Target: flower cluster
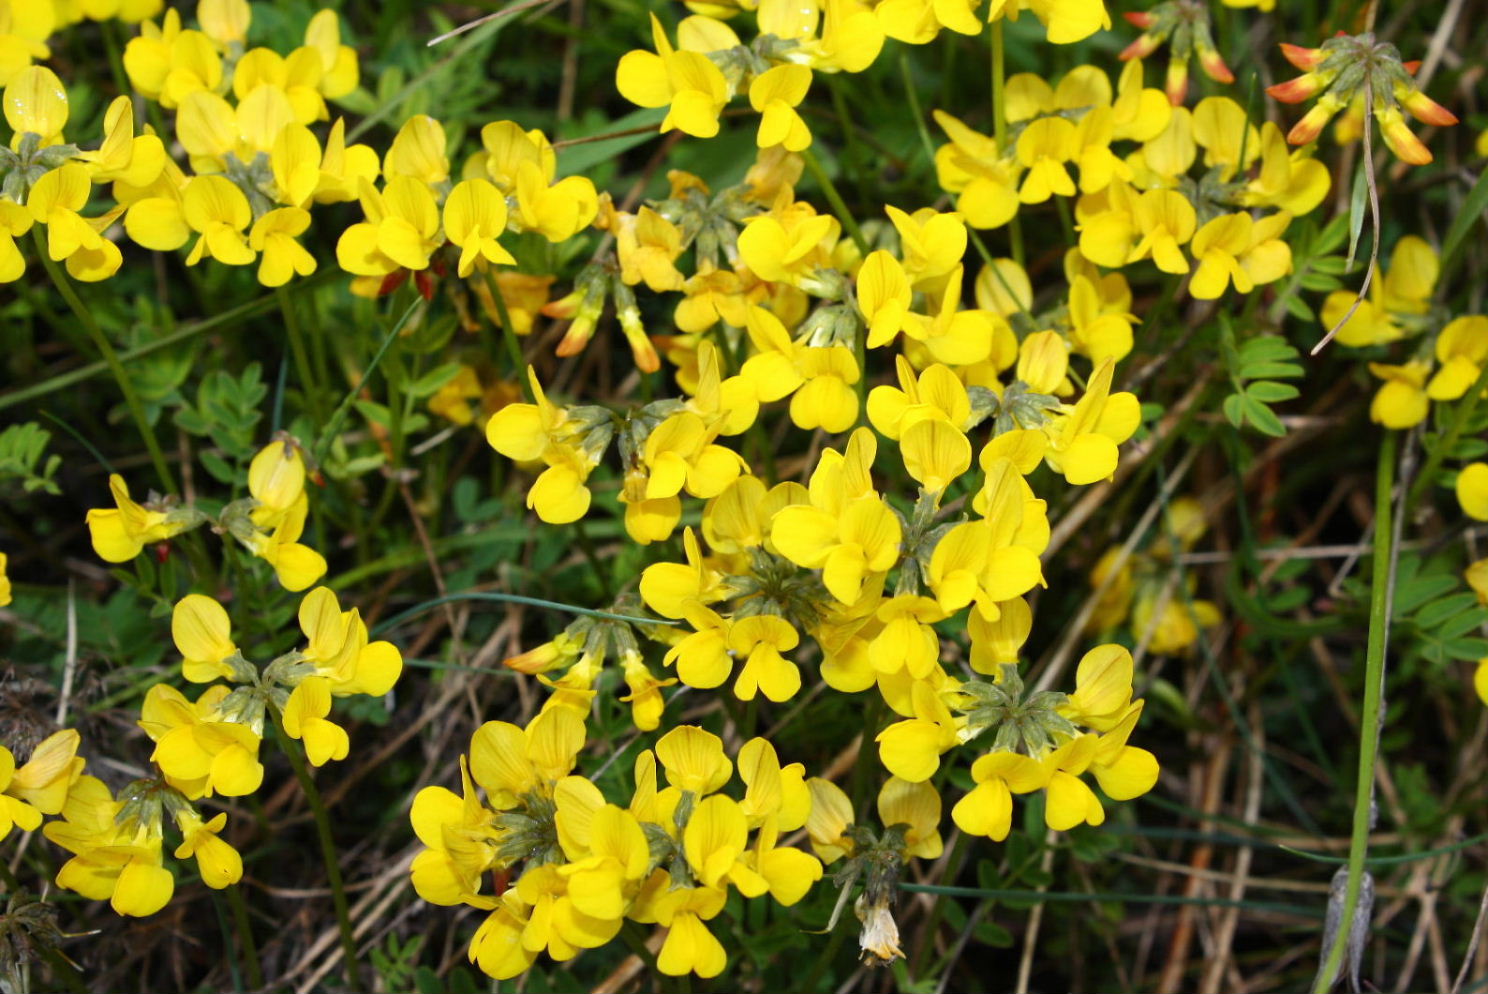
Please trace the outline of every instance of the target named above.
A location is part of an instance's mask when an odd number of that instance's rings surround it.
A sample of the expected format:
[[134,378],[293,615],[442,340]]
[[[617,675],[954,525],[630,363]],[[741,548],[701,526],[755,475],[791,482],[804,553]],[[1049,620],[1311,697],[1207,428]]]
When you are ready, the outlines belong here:
[[[634,761],[634,792],[624,808],[608,800],[593,782],[572,773],[585,744],[584,714],[560,703],[545,709],[524,728],[504,722],[486,722],[472,737],[468,758],[460,757],[461,793],[429,786],[416,796],[410,818],[425,848],[412,863],[412,881],[421,898],[439,905],[464,904],[490,912],[471,940],[469,958],[491,977],[506,979],[527,970],[542,952],[560,962],[613,940],[626,920],[667,929],[655,963],[662,974],[716,977],[727,965],[725,949],[706,924],[722,911],[732,891],[750,900],[768,895],[783,907],[796,904],[822,875],[821,862],[802,850],[778,844],[781,836],[807,825],[814,801],[799,763],[782,767],[774,747],[762,737],[746,742],[731,761],[718,737],[696,726],[676,726]],[[744,789],[738,799],[725,792],[736,771]],[[495,887],[487,891],[487,874],[496,874]]]
[[298,619],[307,644],[259,667],[248,661],[232,639],[228,613],[216,600],[194,593],[175,604],[171,630],[187,681],[212,685],[193,700],[165,682],[153,685],[145,696],[138,725],[155,745],[150,757],[157,773],[129,783],[116,794],[100,779],[82,774],[77,732],[60,732],[39,746],[30,763],[14,772],[8,751],[0,759],[10,781],[7,820],[34,829],[42,813],[61,813],[62,819],[45,825],[46,838],[74,855],[59,871],[56,884],[94,900],[108,900],[119,915],[151,916],[171,900],[176,879],[164,862],[164,834],[167,817],[182,838],[173,855],[178,859],[194,857],[203,882],[216,890],[237,882],[243,871],[241,855],[222,837],[228,814],[203,815],[198,803],[216,797],[240,798],[255,793],[263,783],[264,768],[258,756],[267,724],[277,723],[289,738],[302,740],[310,762],[317,766],[348,755],[349,737],[329,716],[333,697],[387,694],[402,671],[401,655],[389,642],[371,642],[357,611],[342,612],[333,591],[322,587],[311,592],[301,603]]
[[148,545],[156,546],[210,521],[217,532],[235,537],[248,552],[271,566],[284,589],[295,592],[308,588],[325,574],[327,565],[323,555],[301,542],[309,507],[305,486],[306,464],[299,442],[286,436],[261,449],[250,463],[246,480],[250,496],[227,504],[214,520],[194,506],[180,504],[176,499],[152,494],[143,505],[133,500],[122,476],[111,474],[108,481],[116,507],[90,509],[86,518],[95,552],[107,562],[122,563],[132,561]]

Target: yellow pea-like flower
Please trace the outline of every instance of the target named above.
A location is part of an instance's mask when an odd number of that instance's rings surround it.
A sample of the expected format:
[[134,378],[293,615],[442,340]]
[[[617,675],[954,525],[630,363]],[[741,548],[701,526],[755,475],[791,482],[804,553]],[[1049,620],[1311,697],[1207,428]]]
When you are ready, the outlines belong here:
[[186,679],[195,683],[209,683],[216,679],[230,677],[234,671],[226,661],[240,651],[231,638],[230,619],[221,604],[209,597],[198,594],[191,594],[177,602],[173,610],[171,627],[173,642],[183,658],[183,673]]
[[761,149],[782,144],[788,151],[799,152],[810,146],[812,137],[809,129],[795,108],[802,102],[808,92],[812,79],[811,69],[792,62],[773,67],[754,78],[749,87],[749,101],[754,110],[762,115],[757,135],[757,144]]
[[1474,462],[1463,468],[1458,475],[1455,485],[1455,492],[1463,512],[1475,520],[1488,522],[1488,463]]
[[360,198],[366,221],[351,226],[342,233],[337,245],[337,259],[344,270],[359,276],[385,276],[402,267],[416,271],[428,268],[440,222],[438,207],[427,185],[406,175],[389,178],[382,192],[376,190],[368,179],[362,179]]
[[298,207],[284,207],[267,212],[255,222],[249,233],[249,247],[262,256],[258,273],[259,283],[269,287],[282,286],[296,275],[309,276],[317,270],[317,261],[296,239],[309,229],[310,213]]
[[1477,380],[1488,357],[1488,315],[1467,315],[1453,319],[1439,334],[1434,348],[1436,359],[1441,365],[1425,388],[1431,400],[1448,401],[1462,397]]
[[452,243],[462,248],[457,270],[461,277],[469,276],[479,264],[515,264],[515,258],[496,240],[505,231],[508,213],[505,199],[489,181],[477,178],[463,181],[452,190],[444,205],[443,218],[446,235]]
[[881,788],[877,797],[876,806],[882,825],[907,825],[904,838],[906,854],[923,859],[937,859],[943,852],[943,843],[939,831],[942,808],[940,795],[933,785],[927,782],[913,783],[891,776]]
[[732,774],[733,765],[724,753],[722,740],[717,736],[697,726],[681,725],[674,728],[661,738],[655,746],[656,757],[662,765],[669,784],[683,791],[689,791],[700,797],[713,793],[726,784]]
[[344,729],[327,718],[331,705],[330,681],[325,677],[307,676],[294,688],[283,711],[284,729],[291,738],[303,740],[308,758],[312,765],[319,767],[332,760],[342,760],[349,754],[349,737]]
[[30,66],[15,74],[6,85],[2,97],[5,119],[14,132],[11,142],[11,149],[18,149],[25,135],[29,133],[37,135],[43,148],[63,141],[63,130],[69,118],[69,106],[66,91],[60,80],[52,70],[43,66]]
[[246,231],[252,220],[252,211],[245,195],[233,182],[222,176],[206,175],[193,177],[184,189],[182,209],[186,224],[199,235],[187,258],[187,265],[194,265],[204,258],[212,258],[229,265],[249,265],[255,260],[256,254],[248,242]]
[[625,53],[616,68],[616,85],[623,97],[641,107],[668,107],[668,112],[659,129],[664,132],[675,128],[695,137],[706,138],[715,136],[719,131],[718,116],[728,98],[728,85],[721,71],[703,53],[673,49],[659,20],[652,13],[651,22],[655,53],[638,50]]
[[1410,428],[1424,421],[1429,413],[1430,399],[1425,388],[1430,365],[1422,360],[1414,360],[1400,365],[1369,363],[1370,372],[1384,381],[1371,403],[1370,412],[1371,420],[1392,429]]
[[209,821],[203,821],[194,808],[188,807],[176,813],[175,819],[184,841],[173,851],[176,859],[195,858],[202,880],[208,887],[219,890],[241,880],[243,869],[241,855],[219,835],[226,825],[227,813],[220,813]]

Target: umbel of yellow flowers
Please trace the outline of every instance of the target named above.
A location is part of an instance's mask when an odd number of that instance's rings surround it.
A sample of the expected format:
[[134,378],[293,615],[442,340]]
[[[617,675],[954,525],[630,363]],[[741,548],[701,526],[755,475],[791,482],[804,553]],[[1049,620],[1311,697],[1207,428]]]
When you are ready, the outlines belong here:
[[[324,576],[327,565],[321,554],[300,542],[310,506],[305,489],[306,467],[298,441],[287,437],[267,445],[251,461],[246,479],[250,497],[227,504],[215,521],[218,531],[236,538],[252,555],[270,564],[284,589],[300,592]],[[208,522],[209,518],[194,507],[180,505],[176,500],[152,495],[142,504],[133,500],[124,479],[117,474],[110,474],[109,483],[116,507],[90,509],[86,518],[95,552],[107,562],[126,563],[141,553],[146,545],[156,545]]]
[[156,745],[150,759],[159,773],[130,783],[116,795],[99,779],[83,775],[76,731],[59,732],[39,746],[28,764],[17,771],[8,751],[0,750],[0,824],[35,829],[47,813],[62,817],[43,826],[47,838],[73,854],[58,873],[56,884],[94,900],[107,900],[120,915],[148,916],[164,908],[174,893],[174,876],[164,859],[166,824],[172,823],[181,840],[174,850],[176,859],[195,858],[203,882],[216,890],[237,882],[242,877],[242,858],[223,837],[227,813],[204,816],[198,803],[217,796],[242,797],[257,792],[265,774],[259,755],[267,722],[279,723],[290,738],[302,740],[310,761],[317,766],[349,755],[348,732],[329,718],[333,697],[387,694],[401,673],[402,657],[389,642],[371,642],[357,610],[343,612],[333,592],[324,587],[314,590],[302,600],[298,621],[307,643],[259,668],[247,660],[232,639],[229,615],[219,602],[195,593],[180,600],[172,613],[172,634],[187,681],[211,685],[194,700],[163,683],[147,692],[138,725]]

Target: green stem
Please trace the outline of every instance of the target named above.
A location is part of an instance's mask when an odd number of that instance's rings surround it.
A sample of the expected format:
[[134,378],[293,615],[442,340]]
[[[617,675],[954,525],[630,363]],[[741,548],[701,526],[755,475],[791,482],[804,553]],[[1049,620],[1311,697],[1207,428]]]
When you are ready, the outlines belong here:
[[1360,714],[1360,754],[1348,864],[1348,877],[1338,929],[1314,984],[1314,994],[1328,994],[1339,971],[1352,928],[1365,869],[1371,823],[1372,802],[1381,723],[1381,698],[1392,596],[1391,581],[1395,534],[1392,524],[1392,500],[1394,487],[1398,433],[1388,430],[1380,447],[1377,470],[1369,632],[1367,642],[1364,699]]
[[39,256],[53,283],[87,332],[119,386],[137,429],[145,443],[160,481],[168,493],[179,496],[180,492],[133,385],[122,365],[115,350],[93,315],[80,300],[67,277],[49,254],[46,243],[38,226],[33,229],[33,236]]
[[328,812],[307,766],[307,757],[301,744],[292,741],[283,725],[281,716],[275,713],[274,724],[280,747],[288,758],[311,810],[316,824],[323,861],[328,877],[339,929],[348,987],[353,991],[362,990],[359,975],[356,944],[337,853],[331,831]]
[[323,463],[325,454],[355,399],[370,380],[391,345],[396,339],[423,299],[416,297],[389,331],[362,375],[357,385],[346,394],[323,429],[314,450],[314,455],[316,463]]
[[928,129],[913,80],[907,47],[900,53],[900,71],[903,78],[905,92],[920,139],[932,168],[934,164],[935,150],[934,143]]
[[1005,107],[1005,85],[1006,79],[1004,33],[1004,20],[1000,18],[992,22],[989,43],[991,51],[991,82],[994,135],[999,151],[1004,151],[1007,146],[1007,127]]
[[[806,165],[822,189],[833,210],[862,256],[867,256],[869,252],[867,241],[836,187],[828,176],[812,150],[808,148],[800,152]],[[860,414],[865,414],[868,379],[867,366],[867,326],[862,322],[858,322],[854,346],[855,360],[858,366],[857,390]]]
[[[1004,36],[1004,20],[1000,18],[992,22],[990,33],[992,109],[994,136],[999,153],[1007,153],[1009,145],[1008,125],[1006,111],[1006,58]],[[1009,224],[1009,235],[1012,258],[1021,267],[1025,267],[1025,252],[1019,213],[1015,213]]]
[[1475,381],[1454,413],[1452,422],[1447,432],[1431,450],[1422,471],[1417,477],[1407,495],[1404,507],[1403,517],[1409,520],[1411,511],[1434,483],[1435,476],[1445,458],[1454,450],[1466,427],[1472,420],[1485,392],[1488,388],[1488,363],[1485,363]]
[[869,252],[869,247],[856,220],[849,211],[837,188],[825,171],[812,149],[808,148],[800,153],[808,169],[822,190],[833,211],[862,255],[866,256]]
[[287,290],[282,286],[276,289],[276,295],[284,320],[305,404],[317,426],[324,423],[321,393],[316,378],[313,374],[302,330],[291,298]]
[[232,911],[235,929],[240,945],[240,951],[248,976],[250,986],[256,990],[262,989],[265,985],[255,941],[253,935],[247,905],[242,892],[241,884],[232,884],[226,888],[227,896]]
[[517,336],[495,272],[493,269],[489,275],[489,282],[495,307],[502,326],[502,334],[509,359],[512,363],[513,375],[520,387],[527,402],[535,404],[535,398],[527,374],[527,365],[521,344]]

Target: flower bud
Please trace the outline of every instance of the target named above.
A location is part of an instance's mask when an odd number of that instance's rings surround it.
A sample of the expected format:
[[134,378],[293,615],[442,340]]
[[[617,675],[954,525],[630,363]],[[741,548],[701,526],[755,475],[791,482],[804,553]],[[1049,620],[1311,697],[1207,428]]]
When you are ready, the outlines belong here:
[[1390,107],[1376,112],[1375,116],[1386,144],[1399,160],[1412,165],[1424,165],[1434,160],[1432,154],[1407,125],[1402,114],[1398,108]]
[[1188,86],[1188,77],[1189,73],[1186,61],[1175,58],[1170,60],[1167,70],[1165,85],[1165,90],[1172,106],[1181,106],[1185,102]]
[[1331,93],[1325,93],[1318,102],[1290,131],[1287,136],[1288,144],[1301,145],[1315,141],[1329,121],[1343,106],[1343,102]]
[[1316,96],[1326,85],[1325,79],[1317,73],[1309,72],[1303,75],[1267,88],[1266,93],[1280,102],[1291,104],[1298,103]]
[[1159,36],[1151,33],[1144,33],[1122,50],[1118,57],[1122,61],[1148,57],[1158,49],[1163,39]]
[[1418,120],[1424,123],[1437,126],[1451,126],[1458,123],[1458,118],[1448,110],[1430,98],[1423,92],[1400,85],[1396,87],[1395,95],[1400,104]]
[[1297,68],[1306,72],[1314,70],[1322,63],[1326,56],[1326,52],[1321,48],[1308,48],[1287,43],[1280,43],[1279,47],[1287,61]]

